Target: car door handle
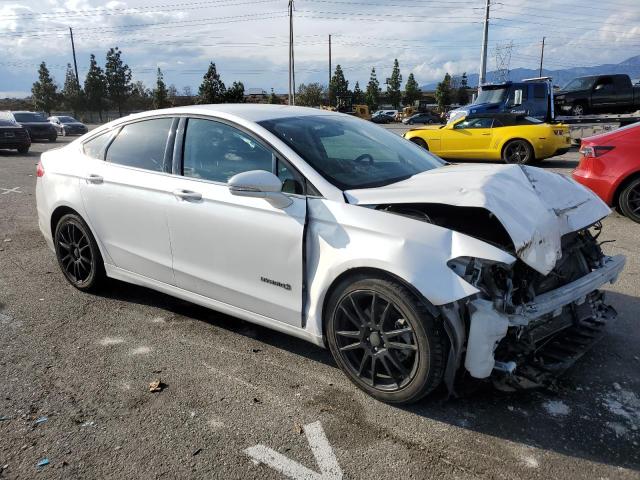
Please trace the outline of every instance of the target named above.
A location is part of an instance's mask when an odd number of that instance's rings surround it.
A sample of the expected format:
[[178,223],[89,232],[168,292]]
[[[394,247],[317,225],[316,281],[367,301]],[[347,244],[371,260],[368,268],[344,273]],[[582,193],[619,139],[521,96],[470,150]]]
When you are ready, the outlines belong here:
[[90,174],[84,179],[88,182],[86,183],[97,184],[102,184],[104,181],[103,177],[99,175],[95,174]]
[[489,136],[492,134],[490,133],[483,133],[480,135],[485,136]]
[[200,200],[202,199],[202,194],[199,192],[192,191],[188,190],[181,189],[177,190],[174,190],[173,193],[175,196],[183,200],[191,201]]

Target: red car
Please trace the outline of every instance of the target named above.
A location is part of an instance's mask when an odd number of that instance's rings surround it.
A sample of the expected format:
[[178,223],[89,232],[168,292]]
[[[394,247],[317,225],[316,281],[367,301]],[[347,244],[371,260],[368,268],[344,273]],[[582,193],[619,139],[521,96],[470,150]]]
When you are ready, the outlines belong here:
[[573,173],[574,180],[586,186],[592,190],[610,206],[618,207],[623,214],[634,221],[640,223],[640,121],[616,130],[588,138],[582,140],[580,151],[581,156],[579,164]]

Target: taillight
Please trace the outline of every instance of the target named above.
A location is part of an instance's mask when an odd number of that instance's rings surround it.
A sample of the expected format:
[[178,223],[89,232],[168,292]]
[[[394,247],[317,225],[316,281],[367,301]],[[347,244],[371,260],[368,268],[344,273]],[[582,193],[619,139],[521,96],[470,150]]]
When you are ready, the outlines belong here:
[[601,156],[614,149],[614,146],[582,146],[579,151],[579,153],[588,158],[596,158]]
[[37,164],[37,168],[36,171],[37,177],[43,177],[45,172],[41,162],[40,160]]

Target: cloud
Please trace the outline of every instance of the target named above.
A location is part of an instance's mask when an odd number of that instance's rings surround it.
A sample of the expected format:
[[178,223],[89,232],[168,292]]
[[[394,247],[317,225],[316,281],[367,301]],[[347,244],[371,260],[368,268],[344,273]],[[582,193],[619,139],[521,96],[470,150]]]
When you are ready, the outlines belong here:
[[[197,88],[210,61],[215,61],[226,83],[241,80],[246,86],[284,92],[287,86],[288,22],[285,0],[71,0],[26,0],[0,4],[0,48],[4,53],[0,63],[0,91],[29,91],[35,78],[39,61],[46,61],[56,79],[62,81],[66,64],[72,61],[68,27],[73,27],[81,78],[85,74],[91,52],[102,62],[109,47],[119,45],[136,78],[152,86],[157,66],[162,67],[167,84]],[[296,82],[328,81],[328,35],[332,34],[333,67],[340,63],[351,85],[367,83],[371,69],[375,67],[381,83],[390,75],[394,57],[399,60],[404,80],[412,71],[420,84],[436,82],[447,73],[478,72],[484,9],[481,2],[464,2],[456,0],[295,0]],[[513,42],[510,68],[538,66],[541,37],[546,36],[545,65],[551,68],[619,62],[640,52],[640,5],[619,8],[594,0],[566,0],[562,7],[551,0],[514,0],[493,6],[489,42],[491,52],[498,43]],[[490,53],[488,69],[495,69],[496,61]]]

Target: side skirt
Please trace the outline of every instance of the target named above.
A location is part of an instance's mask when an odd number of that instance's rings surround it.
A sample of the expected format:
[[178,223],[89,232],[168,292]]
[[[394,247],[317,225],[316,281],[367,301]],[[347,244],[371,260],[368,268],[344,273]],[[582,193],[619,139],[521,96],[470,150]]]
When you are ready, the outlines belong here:
[[308,341],[318,346],[325,348],[323,338],[312,334],[302,329],[247,310],[243,309],[170,285],[120,268],[112,265],[105,264],[105,270],[108,277],[149,288],[199,305],[232,316]]

